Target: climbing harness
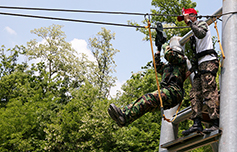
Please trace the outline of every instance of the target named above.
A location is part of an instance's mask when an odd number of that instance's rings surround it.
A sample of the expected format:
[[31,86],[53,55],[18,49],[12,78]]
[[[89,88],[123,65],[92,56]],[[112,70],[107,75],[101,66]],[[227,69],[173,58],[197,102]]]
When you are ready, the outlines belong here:
[[[208,73],[211,71],[200,71],[198,69],[198,59],[207,55],[212,54],[216,56],[218,59],[218,55],[214,49],[211,49],[203,51],[199,53],[196,53],[196,40],[193,35],[192,37],[191,35],[190,39],[190,43],[193,56],[191,61],[192,65],[192,68],[188,71],[190,72],[188,76],[187,74],[187,78],[193,71],[195,75],[195,77],[199,77],[200,75],[201,74],[209,72]],[[225,58],[225,57],[222,47],[222,46],[220,42],[219,33],[217,27],[217,21],[215,21],[215,25],[214,28],[215,28],[217,32],[218,40],[220,47],[223,58],[222,62]],[[212,75],[216,76],[215,74],[211,73]],[[220,64],[221,68],[223,64]]]
[[214,54],[217,58],[218,56],[215,50],[213,49],[209,49],[207,50],[206,50],[196,54],[198,59],[199,58],[200,58],[210,54]]
[[199,76],[198,69],[198,58],[196,52],[196,40],[194,36],[191,36],[190,39],[190,44],[192,52],[191,64],[192,66],[190,70],[189,71],[191,72],[190,75],[193,71],[195,75],[195,77],[197,77]]

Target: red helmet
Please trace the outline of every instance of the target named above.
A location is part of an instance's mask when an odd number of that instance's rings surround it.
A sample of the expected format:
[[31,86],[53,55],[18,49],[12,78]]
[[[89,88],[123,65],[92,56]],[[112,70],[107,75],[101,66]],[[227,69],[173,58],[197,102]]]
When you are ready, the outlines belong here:
[[[191,8],[185,9],[183,7],[182,12],[182,14],[193,14],[197,15],[197,11],[195,9]],[[179,21],[181,21],[185,18],[182,16],[178,16],[177,19]]]

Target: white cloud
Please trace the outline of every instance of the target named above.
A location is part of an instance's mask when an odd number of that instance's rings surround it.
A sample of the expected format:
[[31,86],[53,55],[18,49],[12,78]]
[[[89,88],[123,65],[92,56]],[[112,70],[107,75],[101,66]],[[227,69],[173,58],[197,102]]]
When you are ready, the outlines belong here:
[[7,26],[6,28],[5,26],[5,30],[10,34],[13,35],[17,35],[17,34],[14,30]]
[[116,97],[116,93],[119,91],[122,93],[123,92],[121,88],[121,87],[125,82],[126,81],[120,82],[121,81],[116,81],[115,86],[111,88],[110,93],[110,94],[112,97]]
[[91,51],[91,49],[90,51],[87,47],[87,43],[86,41],[82,39],[78,39],[74,38],[71,42],[72,46],[79,54],[83,53],[87,55],[88,59],[91,61],[96,61]]

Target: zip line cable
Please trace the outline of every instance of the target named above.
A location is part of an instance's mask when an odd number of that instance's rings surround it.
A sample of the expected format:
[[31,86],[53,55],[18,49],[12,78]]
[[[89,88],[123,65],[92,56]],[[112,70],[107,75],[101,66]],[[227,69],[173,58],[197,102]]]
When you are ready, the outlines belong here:
[[[161,16],[167,16],[176,17],[181,15],[171,14],[157,14],[141,13],[124,12],[107,11],[90,11],[86,10],[70,9],[56,9],[44,8],[28,7],[22,7],[6,6],[0,6],[0,8],[9,9],[14,9],[31,10],[36,10],[53,11],[70,12],[79,12],[90,13],[94,13],[111,14],[117,14],[134,15],[144,15],[142,16],[146,15]],[[237,13],[237,11],[233,12],[228,12],[223,14],[215,15],[201,15],[197,16],[197,18],[201,18],[204,17],[208,18],[215,17],[220,17],[224,15],[233,14]]]
[[89,13],[93,13],[110,14],[116,14],[133,15],[138,15],[142,16],[146,15],[161,16],[171,16],[176,17],[180,15],[176,15],[162,14],[157,14],[141,13],[128,12],[124,12],[108,11],[93,11],[85,10],[65,9],[55,9],[45,8],[27,7],[20,7],[4,6],[0,6],[0,8],[9,9],[13,9],[30,10],[38,10],[49,11],[53,11],[70,12],[78,12]]
[[[12,9],[31,10],[35,10],[52,11],[71,12],[77,12],[92,13],[96,13],[113,14],[117,14],[136,15],[140,15],[147,16],[145,15],[162,16],[171,16],[176,17],[180,15],[161,14],[157,14],[139,13],[119,12],[105,11],[92,11],[84,10],[66,9],[55,9],[43,8],[39,8],[31,7],[33,8],[27,7],[16,7],[4,6],[0,6],[0,8],[7,9]],[[1,15],[5,15],[16,16],[24,17],[37,18],[44,19],[59,20],[64,21],[79,22],[88,23],[99,24],[110,25],[119,26],[130,27],[141,28],[145,28],[145,26],[138,26],[125,24],[113,23],[104,22],[94,21],[83,20],[73,19],[62,18],[54,17],[40,16],[34,15],[18,14],[12,13],[8,13],[0,12]],[[233,14],[237,13],[237,12],[230,12],[222,14],[209,16],[210,15],[203,16],[201,15],[196,17],[199,18],[205,17],[208,18],[215,17],[219,17],[224,15]],[[191,28],[188,26],[172,27],[172,26],[170,27],[165,27],[162,29],[176,29],[187,28]],[[156,29],[156,27],[150,27],[150,29]]]
[[13,9],[30,10],[38,10],[49,11],[53,11],[70,12],[78,12],[89,13],[93,13],[110,14],[116,14],[133,15],[138,15],[142,16],[146,15],[163,16],[171,16],[176,17],[180,15],[176,15],[162,14],[157,14],[141,13],[128,12],[124,12],[108,11],[93,11],[85,10],[65,9],[55,9],[45,8],[27,7],[18,7],[4,6],[0,6],[0,8],[9,9]]
[[229,12],[217,15],[208,15],[204,16],[200,15],[196,17],[199,18],[203,18],[201,17],[211,18],[215,18],[227,15],[232,14],[236,14],[237,12],[237,11],[233,12]]
[[54,11],[69,12],[78,12],[91,13],[95,13],[110,14],[119,14],[134,15],[143,15],[143,16],[147,14],[145,13],[134,13],[124,12],[120,12],[104,11],[93,11],[83,10],[67,9],[55,9],[41,8],[37,8],[21,7],[14,7],[4,6],[0,6],[0,8],[11,9],[16,9],[31,10],[39,10],[50,11]]
[[[92,21],[83,20],[73,19],[60,18],[54,17],[39,16],[35,15],[28,15],[22,14],[8,13],[0,12],[1,15],[5,15],[16,16],[24,17],[37,18],[44,19],[59,20],[64,21],[79,22],[88,23],[99,24],[110,25],[119,26],[130,27],[141,28],[145,28],[145,26],[138,26],[125,24],[111,23],[104,22]],[[187,26],[183,26],[185,27],[164,27],[164,29],[173,29],[186,28],[190,28]],[[156,27],[151,27],[151,29],[156,29]]]
[[124,24],[110,23],[101,22],[93,21],[80,20],[74,19],[68,19],[64,18],[50,17],[43,16],[29,15],[22,14],[8,13],[0,12],[1,15],[7,15],[14,16],[27,17],[36,18],[45,19],[58,20],[65,21],[80,22],[88,23],[101,24],[109,25],[124,26],[130,27],[145,28],[142,26],[137,26]]

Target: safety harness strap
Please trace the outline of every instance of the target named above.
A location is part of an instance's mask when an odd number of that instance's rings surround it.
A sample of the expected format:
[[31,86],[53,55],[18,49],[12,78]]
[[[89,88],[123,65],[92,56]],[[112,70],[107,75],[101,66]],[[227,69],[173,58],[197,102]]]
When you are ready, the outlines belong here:
[[210,50],[206,50],[196,54],[198,59],[199,58],[200,58],[207,55],[214,54],[217,58],[218,56],[215,50],[213,49],[208,49]]

